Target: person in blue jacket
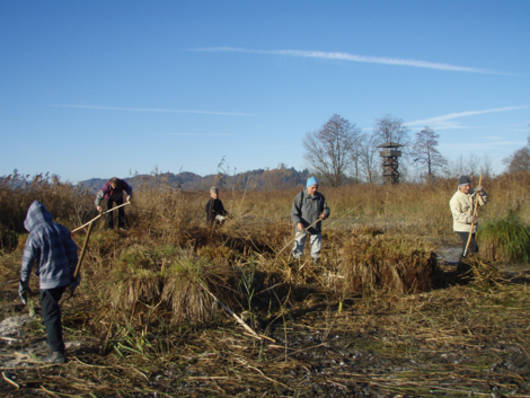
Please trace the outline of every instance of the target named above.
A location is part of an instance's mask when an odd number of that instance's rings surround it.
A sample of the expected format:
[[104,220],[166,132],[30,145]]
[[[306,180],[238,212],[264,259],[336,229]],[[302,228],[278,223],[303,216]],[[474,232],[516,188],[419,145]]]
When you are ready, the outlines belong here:
[[61,313],[59,301],[67,286],[77,287],[80,281],[79,274],[75,281],[73,277],[78,258],[77,246],[71,237],[70,231],[62,225],[53,222],[51,215],[42,203],[34,200],[28,209],[24,224],[25,229],[29,232],[23,253],[19,285],[19,295],[25,306],[29,292],[29,280],[32,269],[35,265],[35,272],[39,279],[41,313],[46,330],[47,340],[51,353],[45,360],[47,362],[62,363],[66,362],[61,320]]

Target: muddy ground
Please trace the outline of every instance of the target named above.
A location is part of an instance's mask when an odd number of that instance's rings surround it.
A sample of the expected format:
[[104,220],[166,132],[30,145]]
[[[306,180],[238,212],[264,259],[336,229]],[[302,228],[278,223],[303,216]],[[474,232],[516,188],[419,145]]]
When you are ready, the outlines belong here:
[[27,308],[19,304],[15,285],[2,287],[2,319],[0,325],[0,390],[3,397],[172,397],[176,396],[307,397],[530,397],[530,363],[528,353],[530,345],[530,298],[528,287],[530,272],[527,265],[504,267],[502,277],[495,281],[475,281],[467,270],[458,270],[452,258],[455,248],[440,251],[440,268],[437,288],[429,292],[399,297],[378,297],[352,299],[339,305],[323,296],[316,296],[273,316],[256,314],[247,322],[266,338],[260,340],[245,334],[243,329],[228,316],[205,328],[161,326],[144,335],[129,333],[114,341],[106,342],[83,327],[78,313],[88,304],[70,300],[62,307],[68,360],[66,365],[50,365],[39,361],[48,352],[39,315],[30,316]]

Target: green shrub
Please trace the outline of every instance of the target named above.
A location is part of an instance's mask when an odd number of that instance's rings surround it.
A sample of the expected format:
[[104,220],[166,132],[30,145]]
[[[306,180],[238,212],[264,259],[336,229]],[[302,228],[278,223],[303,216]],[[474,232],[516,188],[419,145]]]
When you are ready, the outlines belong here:
[[478,238],[484,257],[495,262],[521,262],[528,263],[530,258],[530,232],[529,227],[524,225],[520,218],[514,211],[510,210],[505,218],[498,219],[484,222],[480,227],[478,234]]

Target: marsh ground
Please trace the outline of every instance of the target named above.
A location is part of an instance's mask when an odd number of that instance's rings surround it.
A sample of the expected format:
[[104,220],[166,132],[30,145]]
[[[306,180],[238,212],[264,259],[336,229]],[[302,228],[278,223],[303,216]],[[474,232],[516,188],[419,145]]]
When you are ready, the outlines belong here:
[[[21,225],[25,210],[36,197],[70,230],[93,217],[93,197],[74,192],[67,186],[39,180],[24,191],[0,185],[2,248],[0,256],[0,392],[7,397],[201,397],[205,396],[248,397],[530,397],[529,370],[530,322],[529,265],[477,260],[457,268],[458,242],[451,229],[447,200],[455,189],[451,180],[430,186],[385,187],[365,185],[324,190],[333,214],[326,223],[323,261],[317,265],[292,263],[285,248],[293,234],[287,215],[295,191],[255,193],[222,193],[233,219],[216,234],[203,227],[203,193],[139,192],[127,213],[132,228],[123,234],[98,228],[92,235],[83,269],[83,280],[74,297],[63,302],[63,321],[69,363],[57,367],[38,361],[47,351],[40,316],[29,316],[29,308],[21,306],[17,293],[20,258],[25,237]],[[529,176],[507,176],[484,183],[493,199],[481,216],[493,220],[506,214],[508,204],[526,224],[530,223]],[[201,280],[260,336],[249,334],[201,289]]]
[[441,260],[439,270],[439,286],[431,291],[408,295],[355,298],[345,301],[340,311],[336,300],[318,294],[271,316],[247,321],[268,339],[259,340],[248,335],[228,316],[207,327],[157,325],[145,334],[126,329],[110,350],[99,338],[83,328],[84,312],[88,313],[90,303],[74,298],[64,304],[65,337],[69,359],[66,365],[54,366],[37,362],[47,352],[39,317],[29,317],[27,309],[17,303],[16,284],[6,285],[2,288],[2,321],[0,325],[1,389],[6,397],[33,396],[157,397],[168,396],[312,397],[317,396],[342,397],[350,396],[367,397],[484,396],[493,397],[510,396],[519,397],[530,396],[530,372],[528,355],[530,299],[528,284],[530,274],[525,266],[508,267],[498,280],[478,281],[457,271],[455,265]]

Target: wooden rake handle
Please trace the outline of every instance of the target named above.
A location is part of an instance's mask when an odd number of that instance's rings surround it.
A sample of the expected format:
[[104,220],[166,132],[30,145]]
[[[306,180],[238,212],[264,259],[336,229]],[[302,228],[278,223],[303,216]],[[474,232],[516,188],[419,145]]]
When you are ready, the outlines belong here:
[[95,221],[104,215],[125,206],[130,205],[130,201],[125,203],[121,204],[99,214],[95,217],[86,223],[78,227],[71,231],[71,233],[74,233],[90,225]]
[[75,280],[76,279],[79,273],[81,264],[84,258],[88,244],[89,239],[94,223],[95,222],[91,222],[88,227],[88,228],[80,255],[77,262],[75,270],[74,269],[73,280]]
[[[466,257],[472,237],[474,226],[475,228],[475,221],[473,221],[470,226],[470,229],[466,245],[464,251],[462,255],[464,257]],[[478,211],[478,193],[476,193],[476,194],[473,211],[473,216],[477,217]],[[482,185],[482,175],[480,175],[479,180],[479,186]]]
[[[296,232],[295,234],[295,238],[291,239],[281,250],[277,252],[276,257],[276,258],[288,247],[296,240]],[[307,231],[317,223],[320,221],[324,221],[323,220],[319,218],[305,228],[303,230],[304,234],[308,232]]]

